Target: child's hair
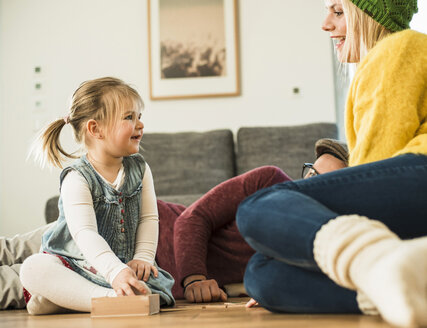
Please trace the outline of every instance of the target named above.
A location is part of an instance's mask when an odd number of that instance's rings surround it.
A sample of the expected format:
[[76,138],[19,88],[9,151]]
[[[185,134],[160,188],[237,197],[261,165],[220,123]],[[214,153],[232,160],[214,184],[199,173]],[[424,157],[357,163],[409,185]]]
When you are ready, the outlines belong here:
[[344,59],[348,60],[351,62],[360,62],[367,53],[371,49],[382,39],[393,32],[389,30],[377,22],[367,14],[360,9],[349,0],[342,0],[343,10],[344,8],[347,29],[346,40],[343,51]]
[[84,148],[85,144],[86,124],[88,120],[92,119],[104,124],[108,127],[112,127],[124,110],[131,108],[138,108],[142,109],[144,105],[140,96],[136,90],[119,79],[111,77],[105,77],[87,81],[82,83],[73,94],[71,107],[68,115],[64,118],[57,119],[41,131],[37,139],[30,150],[30,155],[34,155],[35,159],[40,163],[42,167],[48,162],[54,166],[61,168],[64,157],[73,158],[79,158],[72,154],[68,154],[62,147],[60,143],[60,133],[63,127],[69,122],[72,127],[75,140]]

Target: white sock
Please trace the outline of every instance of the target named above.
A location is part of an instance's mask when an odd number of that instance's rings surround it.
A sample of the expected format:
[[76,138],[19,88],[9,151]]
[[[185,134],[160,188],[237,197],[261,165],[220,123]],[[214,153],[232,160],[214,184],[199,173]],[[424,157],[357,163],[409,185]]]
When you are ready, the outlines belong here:
[[42,296],[38,295],[34,294],[36,295],[31,295],[31,298],[27,304],[27,310],[29,314],[36,315],[66,313],[71,311],[69,310],[61,307],[49,301],[49,300]]
[[368,246],[358,254],[350,268],[350,276],[358,288],[363,291],[376,306],[382,317],[391,324],[404,327],[423,326],[427,325],[427,237],[392,243],[384,241]]
[[50,304],[39,298],[41,296],[57,306],[59,311],[63,308],[83,312],[91,312],[91,299],[94,297],[103,297],[107,296],[112,297],[116,296],[113,289],[102,287],[91,282],[75,272],[65,267],[62,263],[60,259],[55,256],[46,254],[35,254],[26,259],[21,267],[20,278],[23,285],[31,294],[38,296],[30,306],[32,314],[46,314],[43,312],[53,310],[53,308]]
[[427,237],[406,241],[402,241],[381,222],[354,215],[339,217],[326,223],[316,235],[314,246],[315,259],[322,271],[339,285],[362,292],[367,300],[372,302],[385,320],[394,325],[405,327],[417,325],[427,325]]

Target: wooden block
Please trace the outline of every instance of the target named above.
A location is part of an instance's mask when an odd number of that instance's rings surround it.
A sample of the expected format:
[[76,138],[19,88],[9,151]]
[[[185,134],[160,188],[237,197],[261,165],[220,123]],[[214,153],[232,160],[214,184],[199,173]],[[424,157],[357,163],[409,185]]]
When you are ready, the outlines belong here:
[[91,311],[91,318],[101,317],[136,316],[145,316],[159,313],[160,309],[160,302],[158,294],[153,294],[149,295],[130,296],[112,297],[92,298]]

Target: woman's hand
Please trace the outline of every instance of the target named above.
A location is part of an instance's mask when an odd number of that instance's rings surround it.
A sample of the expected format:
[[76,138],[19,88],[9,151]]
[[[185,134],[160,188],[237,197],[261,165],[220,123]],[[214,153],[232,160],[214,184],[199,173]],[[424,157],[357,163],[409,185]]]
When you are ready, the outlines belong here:
[[134,271],[129,268],[125,268],[119,272],[119,273],[112,282],[112,286],[117,296],[128,296],[138,294],[146,295],[146,290],[143,285],[140,281],[138,281],[137,277]]
[[246,303],[245,307],[248,308],[254,307],[259,305],[257,301],[252,298]]
[[148,281],[151,271],[152,271],[155,278],[159,277],[158,276],[158,272],[157,268],[153,265],[145,261],[139,260],[132,260],[127,263],[127,264],[135,273],[137,277],[139,280]]
[[[184,295],[187,301],[199,303],[203,302],[226,301],[227,297],[226,293],[219,287],[217,282],[213,279],[208,280],[203,276],[188,276],[184,281],[185,290]],[[201,279],[201,281],[190,282],[196,279]]]

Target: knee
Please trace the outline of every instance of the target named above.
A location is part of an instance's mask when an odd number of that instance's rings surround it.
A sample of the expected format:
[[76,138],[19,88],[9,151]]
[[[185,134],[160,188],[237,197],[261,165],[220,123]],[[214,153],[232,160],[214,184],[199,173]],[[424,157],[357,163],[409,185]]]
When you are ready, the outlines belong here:
[[259,266],[262,265],[263,257],[260,253],[255,253],[251,258],[248,263],[245,270],[244,279],[244,285],[247,292],[249,296],[253,298],[259,302],[262,297],[262,293],[263,288],[259,285],[263,284],[257,275],[256,272]]
[[244,237],[252,230],[258,228],[254,227],[253,227],[256,223],[256,218],[252,218],[253,214],[253,211],[251,211],[252,204],[251,203],[248,199],[245,199],[238,207],[236,214],[236,224],[241,235]]
[[34,280],[38,278],[36,276],[34,273],[39,264],[41,259],[42,259],[43,254],[34,254],[25,259],[22,265],[21,264],[20,275],[20,279],[22,284],[25,288],[30,289],[32,285]]
[[261,200],[267,189],[262,189],[251,195],[242,201],[239,205],[236,214],[236,223],[239,231],[243,237],[249,236],[255,233],[255,235],[260,228],[259,225],[263,220],[263,205]]
[[263,186],[268,188],[262,188],[257,191],[246,198],[239,204],[236,214],[236,220],[237,226],[242,236],[244,237],[248,235],[257,234],[262,227],[266,215],[269,210],[269,206],[268,201],[269,195],[273,187]]
[[260,253],[256,253],[251,259],[248,264],[245,272],[244,281],[245,288],[250,297],[254,298],[261,306],[272,312],[301,312],[293,303],[298,296],[296,295],[292,295],[292,288],[289,282],[293,280],[288,278],[293,278],[287,274],[290,272],[280,270],[280,280],[277,279],[278,272],[278,262],[272,258],[264,256]]
[[268,272],[269,262],[272,260],[257,252],[250,260],[246,268],[244,279],[244,285],[246,290],[250,297],[254,298],[259,304],[270,311],[277,312],[276,307],[275,293],[274,290],[278,287],[273,285],[281,282],[274,282],[269,275],[265,276],[266,272]]
[[41,278],[40,274],[43,270],[47,270],[51,264],[57,260],[57,258],[51,255],[45,254],[35,254],[28,257],[23,263],[20,270],[20,279],[22,284],[26,289],[31,290],[32,286],[36,285]]

